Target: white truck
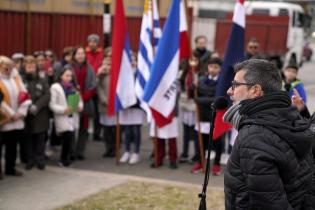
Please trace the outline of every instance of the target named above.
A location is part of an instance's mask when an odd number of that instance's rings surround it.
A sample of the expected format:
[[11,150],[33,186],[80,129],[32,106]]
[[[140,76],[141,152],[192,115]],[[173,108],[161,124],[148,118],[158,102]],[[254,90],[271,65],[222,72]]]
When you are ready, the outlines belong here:
[[[305,28],[310,27],[311,17],[305,14],[303,9],[300,5],[286,2],[262,1],[245,1],[246,17],[246,42],[253,36],[257,35],[257,38],[260,44],[261,53],[281,64],[280,66],[287,65],[288,63],[300,65],[303,61],[303,47],[305,43]],[[209,45],[209,49],[218,51],[220,54],[224,53],[226,42],[229,34],[229,30],[231,19],[231,12],[227,14],[225,19],[203,18],[195,17],[193,21],[192,34],[193,38],[202,34],[208,36]],[[215,7],[210,10],[214,11]],[[204,5],[207,2],[203,2]]]

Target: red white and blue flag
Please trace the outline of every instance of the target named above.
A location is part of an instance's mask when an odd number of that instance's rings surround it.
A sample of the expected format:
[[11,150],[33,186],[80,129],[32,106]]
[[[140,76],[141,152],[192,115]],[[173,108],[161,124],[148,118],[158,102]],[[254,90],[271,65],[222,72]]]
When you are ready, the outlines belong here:
[[156,0],[145,0],[144,9],[142,20],[139,45],[138,58],[136,78],[136,94],[140,102],[140,106],[146,111],[148,121],[151,121],[151,111],[147,103],[146,104],[143,100],[144,89],[148,81],[150,76],[150,72],[158,42],[161,36],[161,31],[160,27],[158,11],[157,9]]
[[[234,9],[233,20],[230,33],[228,43],[225,52],[225,54],[218,81],[218,84],[216,88],[216,96],[227,96],[227,90],[230,88],[232,80],[234,79],[234,71],[233,66],[237,63],[244,61],[244,53],[245,31],[245,13],[244,0],[237,0],[237,2]],[[227,109],[224,110],[218,110],[215,121],[215,127],[214,132],[213,139],[217,139],[219,137],[227,131],[233,127],[229,123],[223,122],[223,116]]]
[[188,35],[188,27],[186,13],[186,8],[183,0],[181,0],[180,3],[180,60],[185,59],[189,59],[191,54],[190,41]]
[[244,60],[244,53],[245,31],[245,13],[244,0],[237,0],[237,2],[234,9],[233,20],[229,37],[222,66],[220,75],[218,80],[218,84],[216,90],[216,96],[227,96],[227,91],[231,85],[231,83],[234,77],[234,73],[233,66],[238,63]]
[[152,65],[150,77],[146,85],[143,98],[151,108],[152,114],[157,126],[160,128],[172,122],[176,102],[177,92],[177,82],[176,80],[179,66],[180,44],[180,6],[181,0],[173,0],[168,15],[163,31],[162,36],[159,42],[156,56]]
[[110,85],[109,96],[108,115],[111,116],[116,113],[123,109],[127,108],[137,103],[137,100],[135,92],[135,81],[133,69],[131,63],[131,59],[128,34],[127,33],[127,26],[123,3],[122,0],[116,0],[116,6],[114,20],[113,38],[112,45],[112,66],[110,74]]

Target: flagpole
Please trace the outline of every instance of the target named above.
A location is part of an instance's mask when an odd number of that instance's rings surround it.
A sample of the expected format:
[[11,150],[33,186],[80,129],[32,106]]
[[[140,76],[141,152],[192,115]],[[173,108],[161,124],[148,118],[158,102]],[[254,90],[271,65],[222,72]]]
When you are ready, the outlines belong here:
[[[205,161],[204,148],[201,131],[200,124],[200,112],[198,104],[196,104],[196,111],[195,109],[196,114],[196,118],[197,128],[198,138],[200,153],[200,159],[203,173],[205,173]],[[194,78],[193,77],[194,82],[196,79],[196,86],[194,90],[194,98],[197,98],[198,96],[198,72],[196,72],[196,68],[197,67],[193,66],[192,67]],[[190,23],[188,16],[188,11],[187,0],[184,0],[184,3],[186,15],[187,28],[189,32],[191,32]],[[190,37],[191,33],[188,33],[187,35],[189,38],[189,42],[191,46],[191,42],[191,41]],[[193,52],[192,48],[190,45],[191,53],[191,57],[193,56]]]
[[116,149],[115,153],[116,157],[116,166],[119,166],[119,161],[120,151],[119,153],[120,149],[120,127],[119,116],[119,112],[117,112],[116,115],[116,146],[115,151]]
[[[204,147],[203,142],[200,125],[200,112],[199,107],[197,103],[195,103],[196,105],[196,120],[197,126],[198,138],[200,153],[200,159],[202,167],[203,173],[205,172],[205,160]],[[193,73],[194,77],[193,80],[196,80],[196,84],[194,90],[194,98],[196,99],[198,96],[198,77],[195,66],[192,66]]]
[[[155,167],[158,167],[158,129],[156,123],[154,123],[154,135],[153,139],[154,149],[154,163]],[[153,37],[155,37],[154,34],[154,13],[153,4],[154,4],[152,0],[151,2],[150,8],[152,13],[152,14],[151,18],[152,16],[152,24],[153,28],[152,32]],[[155,53],[156,53],[154,49],[153,51],[153,57],[155,57]],[[154,39],[152,40],[153,46],[155,46]],[[152,119],[153,121],[153,118]]]

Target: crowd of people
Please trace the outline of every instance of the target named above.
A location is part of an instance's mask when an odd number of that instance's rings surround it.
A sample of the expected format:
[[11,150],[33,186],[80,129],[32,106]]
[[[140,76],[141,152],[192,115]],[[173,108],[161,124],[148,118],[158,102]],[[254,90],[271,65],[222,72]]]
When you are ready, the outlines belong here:
[[[21,53],[15,53],[9,58],[5,56],[0,56],[0,98],[1,102],[0,117],[0,158],[5,148],[4,174],[0,166],[0,180],[6,175],[21,176],[22,172],[15,168],[17,155],[25,166],[26,171],[36,167],[41,170],[45,170],[45,165],[47,145],[52,146],[61,145],[60,166],[69,167],[75,160],[82,161],[86,159],[85,152],[89,135],[88,130],[93,120],[93,140],[105,142],[104,158],[115,157],[116,139],[116,118],[107,114],[112,52],[111,48],[102,49],[99,45],[100,40],[98,35],[92,34],[87,37],[87,47],[80,46],[64,48],[61,60],[57,60],[56,56],[52,50],[40,51],[25,56]],[[169,168],[176,169],[179,163],[194,163],[191,173],[199,173],[203,168],[202,157],[208,152],[207,148],[215,151],[215,159],[211,170],[213,175],[221,175],[220,161],[226,137],[235,136],[228,133],[224,133],[216,137],[208,146],[209,138],[211,112],[209,108],[215,97],[215,93],[222,63],[220,55],[216,52],[210,52],[206,47],[208,39],[204,36],[198,36],[195,40],[196,47],[190,59],[181,62],[178,77],[178,101],[174,112],[175,116],[167,126],[158,129],[152,121],[150,128],[150,137],[157,137],[156,150],[156,161],[151,164],[152,168],[162,167],[166,153],[165,148],[168,143]],[[141,142],[141,127],[147,120],[145,111],[141,108],[139,103],[120,112],[119,122],[122,127],[123,154],[120,158],[121,163],[137,164],[140,160]],[[298,67],[290,64],[282,72],[282,89],[295,100],[294,102],[301,112],[308,113],[306,106],[306,95],[301,81],[297,79]],[[246,59],[259,59],[259,43],[253,39],[248,43],[245,55]],[[183,127],[183,147],[178,160],[177,149],[180,122]],[[136,76],[137,66],[137,57],[136,53],[131,53],[132,68]],[[189,157],[189,142],[194,141],[194,157]],[[233,83],[232,88],[243,84]]]

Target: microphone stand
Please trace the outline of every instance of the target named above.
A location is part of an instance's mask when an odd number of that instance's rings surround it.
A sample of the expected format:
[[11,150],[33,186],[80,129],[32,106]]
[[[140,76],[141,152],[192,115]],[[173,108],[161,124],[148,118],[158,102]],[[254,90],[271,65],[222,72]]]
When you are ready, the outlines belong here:
[[201,198],[199,208],[199,210],[205,210],[207,209],[206,204],[206,194],[209,180],[210,172],[210,157],[211,153],[210,146],[212,144],[213,140],[213,133],[215,125],[214,126],[216,114],[216,108],[213,102],[211,105],[212,114],[211,119],[210,133],[208,147],[208,152],[206,162],[206,169],[205,174],[203,187],[202,191],[199,195],[199,198]]

